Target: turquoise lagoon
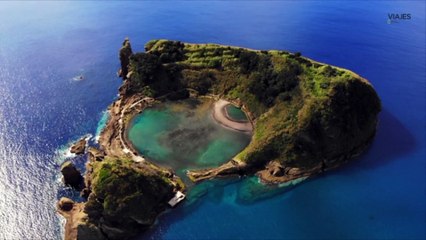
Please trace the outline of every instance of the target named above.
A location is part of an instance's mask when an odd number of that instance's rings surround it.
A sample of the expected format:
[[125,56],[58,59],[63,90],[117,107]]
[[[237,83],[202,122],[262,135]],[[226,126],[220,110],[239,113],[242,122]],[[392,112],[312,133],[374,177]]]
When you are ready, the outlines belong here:
[[231,104],[230,104],[225,107],[228,117],[229,117],[234,120],[239,121],[246,121],[248,120],[246,115],[245,114],[242,110],[242,109],[235,106]]
[[212,117],[212,108],[213,100],[207,99],[202,100],[198,99],[191,99],[183,101],[161,103],[145,110],[133,119],[128,130],[128,136],[134,147],[143,155],[155,163],[172,168],[184,179],[186,170],[219,166],[219,165],[228,161],[242,150],[250,141],[251,135],[226,128],[218,124]]

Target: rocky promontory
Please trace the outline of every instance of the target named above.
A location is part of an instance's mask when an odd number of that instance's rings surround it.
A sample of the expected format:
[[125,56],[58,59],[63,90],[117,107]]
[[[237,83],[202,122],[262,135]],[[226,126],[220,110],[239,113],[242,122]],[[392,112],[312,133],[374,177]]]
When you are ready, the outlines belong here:
[[[104,129],[100,134],[98,147],[88,147],[87,154],[86,172],[84,178],[77,179],[84,186],[81,194],[88,201],[72,204],[68,199],[61,199],[58,203],[58,212],[66,218],[65,239],[128,239],[150,227],[155,221],[157,216],[168,207],[168,202],[177,191],[184,191],[184,186],[182,182],[172,171],[153,164],[139,155],[127,141],[125,136],[126,128],[131,118],[151,103],[152,99],[137,93],[129,94],[123,93],[109,108],[109,118]],[[68,161],[62,168],[64,178],[73,181],[77,181],[76,168]],[[130,45],[129,41],[124,41],[123,48]],[[75,146],[83,146],[80,140]],[[120,60],[123,55],[120,51]]]
[[87,140],[84,138],[82,138],[79,140],[71,146],[70,151],[70,152],[75,154],[78,155],[84,154],[84,153],[86,149]]

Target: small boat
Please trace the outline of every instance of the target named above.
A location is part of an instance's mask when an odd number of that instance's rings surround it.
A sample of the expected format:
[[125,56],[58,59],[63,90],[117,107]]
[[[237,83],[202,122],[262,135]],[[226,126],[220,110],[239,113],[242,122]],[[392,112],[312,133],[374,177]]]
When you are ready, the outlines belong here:
[[172,207],[176,206],[177,204],[185,199],[185,195],[180,191],[178,191],[174,194],[176,195],[171,199],[169,200],[168,204]]
[[74,77],[73,80],[78,81],[80,81],[84,79],[84,78],[83,74],[81,74],[79,75]]

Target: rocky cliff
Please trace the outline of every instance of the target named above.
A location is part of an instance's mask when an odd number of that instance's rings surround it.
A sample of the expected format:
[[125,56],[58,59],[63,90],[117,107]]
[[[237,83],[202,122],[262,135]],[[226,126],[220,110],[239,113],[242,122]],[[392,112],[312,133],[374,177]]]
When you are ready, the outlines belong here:
[[[86,169],[84,180],[70,162],[65,163],[62,168],[64,178],[68,184],[78,184],[82,196],[88,200],[84,202],[76,203],[68,199],[61,199],[58,203],[58,212],[66,218],[65,232],[65,239],[128,239],[143,231],[152,225],[159,214],[167,208],[167,203],[174,195],[176,191],[184,191],[182,182],[172,171],[153,164],[143,159],[132,147],[128,145],[124,135],[129,120],[145,107],[144,95],[134,93],[130,94],[123,92],[117,100],[113,102],[109,108],[109,118],[104,129],[100,134],[98,147],[88,147]],[[129,58],[131,54],[130,42],[125,40],[119,54],[122,67],[121,71],[125,86]],[[73,149],[83,154],[85,150],[79,149],[83,142],[78,142]]]

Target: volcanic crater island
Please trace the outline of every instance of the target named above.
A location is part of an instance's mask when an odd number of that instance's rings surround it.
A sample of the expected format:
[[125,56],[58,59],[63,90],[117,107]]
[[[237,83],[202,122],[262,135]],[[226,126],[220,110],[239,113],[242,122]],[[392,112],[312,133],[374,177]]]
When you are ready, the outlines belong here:
[[[146,43],[144,52],[133,53],[129,39],[125,39],[119,52],[121,67],[118,74],[123,80],[118,97],[108,108],[108,119],[96,144],[89,144],[88,138],[82,138],[72,146],[71,152],[82,156],[87,155],[86,170],[83,177],[70,160],[61,165],[64,183],[80,191],[83,201],[79,202],[63,197],[58,202],[58,211],[65,219],[65,239],[127,239],[137,236],[153,226],[159,214],[170,208],[188,201],[185,197],[198,184],[217,178],[244,178],[256,175],[263,185],[284,185],[293,184],[335,168],[360,155],[371,143],[375,134],[381,105],[379,97],[369,82],[351,71],[311,60],[298,53],[275,50],[257,50],[213,44],[195,44],[166,40],[153,40]],[[163,134],[156,140],[148,136],[138,136],[139,127],[148,124],[147,116],[161,123],[158,109],[166,108],[176,112],[183,103],[189,111],[169,116],[163,123],[177,122],[168,126],[167,134]],[[233,151],[228,152],[229,158],[214,162],[218,154],[204,154],[201,150],[205,141],[210,141],[208,136],[215,141],[216,152],[226,152],[233,142],[240,142]],[[208,122],[197,129],[191,123],[179,128],[187,119]],[[202,157],[202,164],[187,161],[197,150]],[[155,141],[166,142],[169,151],[151,150],[157,145]],[[220,134],[228,134],[228,142],[220,142]],[[154,136],[158,132],[154,126],[147,126]],[[178,165],[173,163],[178,156],[182,156]],[[215,138],[213,132],[221,133]]]

